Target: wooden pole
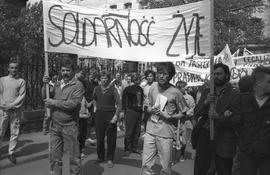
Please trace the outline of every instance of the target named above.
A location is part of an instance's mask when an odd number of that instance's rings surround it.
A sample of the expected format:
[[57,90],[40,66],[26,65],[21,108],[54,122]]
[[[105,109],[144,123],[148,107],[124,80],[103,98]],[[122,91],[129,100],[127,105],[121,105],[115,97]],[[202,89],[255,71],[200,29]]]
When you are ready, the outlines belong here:
[[[45,27],[46,25],[45,26],[45,21],[44,19],[46,14],[44,8],[43,10],[43,24],[44,36],[43,34],[44,38],[44,55],[45,53],[44,58],[45,74],[47,76],[49,76],[49,70],[48,59],[47,44],[46,39],[47,41],[47,35]],[[49,96],[49,84],[47,84],[45,85],[46,91],[46,99],[47,99],[51,98]],[[50,117],[51,116],[51,112],[49,108],[46,108],[46,113],[47,117]]]
[[[213,73],[214,57],[214,0],[210,0],[210,26],[211,24],[210,31],[210,94],[214,94],[214,77]],[[214,123],[213,116],[215,109],[215,105],[213,101],[210,105],[209,119],[210,121],[210,140],[214,140]]]
[[[49,70],[48,66],[49,68],[48,63],[48,54],[49,53],[45,52],[45,58],[44,56],[45,61],[44,59],[45,63],[45,76],[49,76]],[[49,84],[47,84],[45,85],[46,91],[46,99],[47,99],[51,98],[49,96]],[[50,109],[48,108],[46,108],[46,112],[48,118],[49,117],[51,116]]]

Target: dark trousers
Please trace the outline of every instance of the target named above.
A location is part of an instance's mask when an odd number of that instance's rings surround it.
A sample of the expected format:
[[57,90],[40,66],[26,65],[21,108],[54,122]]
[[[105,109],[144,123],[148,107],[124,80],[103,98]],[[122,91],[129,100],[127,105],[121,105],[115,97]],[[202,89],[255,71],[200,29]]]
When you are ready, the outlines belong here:
[[125,151],[130,151],[139,149],[138,148],[138,143],[140,135],[141,128],[142,112],[138,112],[131,109],[127,109],[125,115],[125,121],[126,126],[124,143],[125,147]]
[[104,160],[105,158],[105,149],[104,140],[106,135],[107,137],[107,159],[109,160],[113,160],[116,147],[117,129],[117,125],[115,122],[114,124],[110,123],[110,122],[113,117],[115,113],[115,111],[98,111],[96,112],[95,121],[95,127],[97,139],[97,154],[99,159]]
[[194,163],[194,175],[206,175],[208,171],[210,168],[212,158],[214,153],[214,149],[212,141],[209,138],[209,131],[201,127],[196,147],[196,155]]
[[181,155],[185,157],[186,144],[184,145],[182,145],[180,149],[180,151]]
[[143,114],[144,114],[143,121],[142,121],[146,132],[146,128],[148,119],[150,116],[147,110],[147,107],[145,107]]
[[87,134],[87,130],[88,132],[87,128],[88,122],[86,118],[80,118],[79,121],[79,137],[80,149],[80,153],[82,153],[82,150],[85,146],[85,142]]
[[232,173],[233,157],[228,158],[224,158],[219,156],[215,153],[215,148],[213,143],[209,138],[209,131],[204,128],[201,128],[200,131],[200,135],[199,135],[197,144],[196,149],[196,153],[194,169],[194,175],[207,175],[208,170],[216,168],[217,174],[220,175],[232,175]]
[[217,173],[219,175],[232,175],[233,158],[234,157],[229,158],[225,158],[221,157],[216,154],[215,157],[215,162]]
[[240,152],[240,175],[257,175],[257,172],[259,172],[258,175],[270,175],[270,158],[257,158],[249,155],[243,152]]
[[236,151],[236,153],[233,159],[233,160],[232,175],[240,175],[240,153],[239,146],[237,146]]

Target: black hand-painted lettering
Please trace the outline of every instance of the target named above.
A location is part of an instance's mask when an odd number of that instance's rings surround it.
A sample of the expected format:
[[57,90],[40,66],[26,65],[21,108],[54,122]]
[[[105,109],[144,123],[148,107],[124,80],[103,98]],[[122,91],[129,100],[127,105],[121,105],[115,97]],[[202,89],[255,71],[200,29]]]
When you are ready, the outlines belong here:
[[[117,27],[115,27],[116,25],[116,23],[114,18],[109,18],[111,17],[104,19],[104,21],[107,27],[108,31],[107,30],[108,35],[113,37],[113,38],[117,43],[120,48],[122,48],[122,42],[120,37],[119,36],[119,32],[118,35],[118,40],[116,37],[112,32],[111,30]],[[114,24],[112,26],[108,27],[108,21],[110,21]],[[111,47],[112,47],[112,45],[108,46]]]
[[49,38],[48,37],[48,41],[51,46],[56,47],[62,44],[64,39],[64,36],[63,32],[62,27],[57,25],[52,19],[51,12],[54,8],[58,8],[63,9],[61,5],[55,5],[51,7],[50,8],[48,12],[48,14],[49,20],[54,27],[60,30],[61,34],[61,38],[60,36],[61,40],[57,43],[52,43],[51,39]]
[[203,16],[199,16],[199,14],[198,13],[194,13],[193,16],[196,17],[196,32],[194,40],[195,55],[203,56],[207,55],[205,53],[201,53],[200,48],[200,38],[204,36],[200,33],[200,20],[205,19],[205,17]]
[[183,18],[184,18],[182,14],[176,14],[178,15],[173,15],[173,18],[181,18],[180,24],[179,25],[176,30],[170,43],[166,51],[166,55],[172,57],[177,57],[181,55],[179,54],[171,54],[170,51],[174,42],[175,42],[177,36],[182,26],[183,22]]
[[[92,21],[87,18],[84,18],[84,23],[83,27],[84,26],[83,30],[85,31],[83,37],[85,38],[84,42],[85,40],[84,46],[90,46],[94,43],[96,36],[94,33],[93,34],[94,29],[94,25]],[[93,33],[92,36],[93,35],[91,42],[87,43],[87,36],[91,36],[91,35],[87,35],[87,32]],[[92,30],[89,29],[88,31],[87,25],[88,26],[87,24],[89,23],[92,28]]]
[[[77,39],[77,43],[78,41],[78,37],[75,36],[78,35],[78,22],[74,14],[70,13],[66,13],[64,16],[63,25],[63,33],[64,43],[68,45],[69,44],[71,44],[75,39],[76,37]],[[65,26],[67,18],[69,15],[73,18],[74,22],[75,25],[76,23],[76,31],[74,33],[73,37],[69,42],[68,40],[69,36],[66,37],[65,30],[66,32],[66,24]],[[70,32],[69,28],[68,30],[67,28],[67,32]],[[78,13],[77,16],[78,18]]]
[[147,43],[148,41],[149,45],[154,45],[155,43],[156,42],[151,42],[150,39],[150,29],[152,24],[155,24],[155,21],[151,21],[148,26],[147,31],[147,36],[146,34],[147,38]]

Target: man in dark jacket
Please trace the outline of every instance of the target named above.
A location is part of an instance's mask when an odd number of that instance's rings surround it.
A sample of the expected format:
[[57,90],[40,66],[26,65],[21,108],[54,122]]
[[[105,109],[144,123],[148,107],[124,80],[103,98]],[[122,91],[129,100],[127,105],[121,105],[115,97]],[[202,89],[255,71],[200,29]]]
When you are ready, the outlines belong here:
[[138,143],[140,135],[141,128],[141,124],[143,108],[143,100],[144,98],[143,89],[139,86],[140,80],[139,76],[136,74],[132,76],[132,81],[134,84],[125,88],[123,92],[122,103],[122,109],[125,117],[126,127],[124,143],[125,147],[125,156],[129,156],[131,152],[137,153],[141,153],[140,152],[138,148]]
[[[234,157],[236,146],[236,140],[237,138],[233,128],[231,125],[226,125],[225,119],[232,107],[232,102],[238,97],[238,92],[234,90],[232,86],[229,82],[230,78],[230,72],[228,66],[220,63],[214,65],[214,83],[215,89],[214,94],[209,94],[209,88],[202,92],[201,98],[195,110],[194,116],[198,121],[199,131],[196,148],[197,149],[196,154],[194,171],[194,175],[206,175],[212,165],[215,165],[218,175],[231,175],[232,173],[233,155]],[[209,106],[211,102],[215,103],[215,113],[214,117],[215,121],[215,138],[213,142],[209,138],[209,120],[208,116],[209,112]]]
[[242,94],[236,102],[234,106],[232,122],[238,124],[238,126],[240,137],[239,143],[240,151],[240,175],[256,175],[258,171],[260,175],[270,175],[270,97],[270,67],[257,67],[252,74],[253,86],[254,94]]

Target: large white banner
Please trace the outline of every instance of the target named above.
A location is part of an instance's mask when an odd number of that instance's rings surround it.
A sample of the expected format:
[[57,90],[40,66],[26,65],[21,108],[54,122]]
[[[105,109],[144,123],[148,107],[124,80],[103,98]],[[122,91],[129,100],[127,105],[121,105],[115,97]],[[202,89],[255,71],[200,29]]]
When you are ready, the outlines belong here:
[[90,8],[62,3],[55,1],[43,1],[45,51],[50,52],[55,52],[68,53],[91,56],[123,60],[155,62],[174,61],[181,59],[183,57],[189,57],[195,55],[204,56],[208,56],[210,51],[210,1],[206,0],[194,3],[178,6],[166,8],[141,10],[121,11],[109,11],[105,9]]

